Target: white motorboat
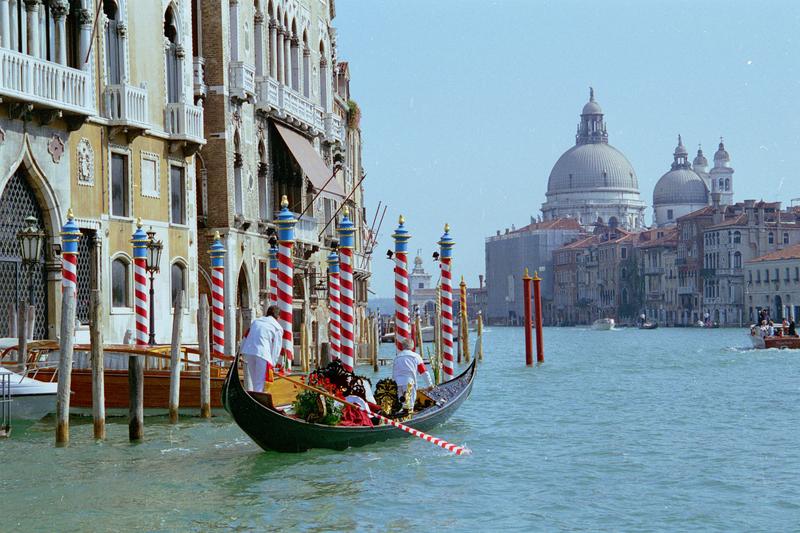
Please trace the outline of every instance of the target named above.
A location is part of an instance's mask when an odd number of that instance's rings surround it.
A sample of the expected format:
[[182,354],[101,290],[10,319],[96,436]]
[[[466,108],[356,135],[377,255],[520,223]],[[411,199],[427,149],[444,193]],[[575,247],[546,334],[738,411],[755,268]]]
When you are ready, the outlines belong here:
[[0,366],[0,374],[9,375],[10,396],[11,400],[11,420],[38,420],[51,413],[55,412],[56,407],[57,383],[48,383],[25,377]]
[[594,321],[592,325],[592,329],[602,331],[611,330],[615,327],[615,322],[613,318],[602,318]]

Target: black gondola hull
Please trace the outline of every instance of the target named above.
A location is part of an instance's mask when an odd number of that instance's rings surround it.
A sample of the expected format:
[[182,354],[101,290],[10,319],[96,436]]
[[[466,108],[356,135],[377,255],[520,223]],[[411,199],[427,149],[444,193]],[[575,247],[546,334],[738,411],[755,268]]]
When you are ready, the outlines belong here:
[[[322,448],[338,450],[409,436],[406,432],[389,425],[372,427],[332,426],[310,423],[283,414],[260,403],[245,390],[238,376],[238,355],[230,368],[222,392],[223,404],[238,426],[262,449],[283,452],[301,452],[313,448]],[[426,409],[404,424],[415,429],[426,432],[450,418],[471,392],[475,373],[475,360],[460,376],[430,391],[430,395],[438,401],[436,406]]]

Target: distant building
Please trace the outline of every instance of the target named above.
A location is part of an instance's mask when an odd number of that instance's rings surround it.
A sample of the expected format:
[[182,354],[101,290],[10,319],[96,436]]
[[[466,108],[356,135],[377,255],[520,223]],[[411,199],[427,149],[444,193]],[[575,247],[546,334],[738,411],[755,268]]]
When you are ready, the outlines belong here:
[[673,226],[654,229],[639,234],[635,246],[640,272],[643,278],[643,300],[641,313],[649,320],[662,325],[676,325],[678,313],[677,281],[678,277],[675,263],[677,256],[677,228]]
[[546,320],[551,320],[552,314],[547,310],[552,308],[553,291],[552,252],[573,240],[581,233],[581,226],[576,218],[567,218],[536,222],[532,219],[531,224],[519,229],[513,229],[502,234],[498,231],[496,236],[488,237],[485,244],[487,295],[486,312],[485,321],[494,324],[512,324],[519,323],[523,317],[522,277],[527,266],[532,276],[536,270],[542,278],[542,297],[545,308],[543,315]]
[[602,110],[594,96],[594,91],[590,89],[590,100],[583,108],[574,146],[568,150],[557,160],[549,176],[546,200],[541,209],[545,221],[563,218],[577,219],[585,230],[590,230],[593,223],[598,222],[633,230],[644,227],[644,215],[645,205],[640,198],[637,177],[632,165],[622,153],[608,143],[608,135]]
[[768,309],[770,318],[774,320],[780,320],[784,318],[797,320],[800,316],[800,245],[796,244],[781,250],[769,253],[748,261],[744,265],[746,280],[746,308],[750,323],[757,319],[762,308]]

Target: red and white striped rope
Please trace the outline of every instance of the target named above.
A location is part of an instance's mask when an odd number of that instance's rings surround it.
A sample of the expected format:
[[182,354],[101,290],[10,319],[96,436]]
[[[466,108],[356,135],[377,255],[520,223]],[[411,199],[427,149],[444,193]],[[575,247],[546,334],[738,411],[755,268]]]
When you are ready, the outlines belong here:
[[455,371],[453,344],[453,316],[452,307],[453,303],[452,296],[451,265],[451,258],[443,258],[440,260],[441,270],[441,314],[442,318],[441,322],[443,353],[443,369],[446,380],[453,379]]
[[350,248],[340,248],[340,309],[341,357],[343,365],[348,371],[352,371],[354,367],[355,355],[354,299],[353,286],[353,250]]
[[146,258],[136,258],[134,261],[134,293],[136,324],[136,345],[147,345],[149,341],[148,302],[148,296],[146,284]]
[[329,277],[329,302],[330,316],[329,331],[331,354],[332,358],[337,359],[341,359],[340,303],[339,273],[331,273]]
[[212,269],[212,353],[215,355],[223,355],[225,347],[224,304],[224,268],[216,267]]
[[293,243],[281,241],[278,247],[278,266],[277,295],[279,311],[279,322],[283,330],[283,341],[282,346],[283,354],[286,359],[286,366],[290,369],[293,359],[293,271],[292,251]]
[[272,305],[276,305],[278,300],[278,294],[277,290],[278,280],[278,268],[271,268],[270,271],[270,279],[269,283],[270,289],[270,300]]
[[411,339],[411,327],[409,305],[409,287],[407,263],[407,254],[404,252],[395,252],[395,259],[395,335],[396,347],[398,351],[402,350],[401,343],[403,339]]
[[384,421],[410,434],[421,438],[457,455],[469,455],[473,452],[468,448],[452,444],[444,440],[425,433],[383,416],[384,415],[377,415]]
[[62,291],[68,288],[72,288],[73,291],[77,291],[77,254],[64,252],[62,255]]

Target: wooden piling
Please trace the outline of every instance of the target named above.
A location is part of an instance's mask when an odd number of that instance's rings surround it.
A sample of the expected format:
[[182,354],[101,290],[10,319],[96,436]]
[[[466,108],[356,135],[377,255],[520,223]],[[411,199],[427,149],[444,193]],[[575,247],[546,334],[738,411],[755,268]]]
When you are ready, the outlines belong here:
[[424,345],[422,333],[421,321],[418,313],[415,318],[415,334],[416,336],[415,343],[417,346],[418,351],[421,355],[423,352]]
[[543,333],[543,319],[542,314],[541,291],[540,287],[541,279],[538,275],[538,272],[535,272],[533,280],[533,294],[535,310],[535,323],[536,339],[537,363],[544,363]]
[[483,337],[482,339],[483,331],[483,323],[482,312],[478,310],[477,317],[477,337],[476,356],[480,362],[483,360]]
[[8,337],[12,337],[18,333],[17,325],[17,310],[15,304],[9,303],[7,307],[8,313]]
[[62,297],[62,303],[60,335],[57,394],[56,417],[57,415],[56,445],[66,445],[69,441],[69,420],[71,376],[73,356],[76,300],[75,292],[71,290],[64,290]]
[[378,356],[380,339],[379,330],[379,325],[377,320],[375,316],[372,317],[371,330],[372,341],[371,344],[372,348],[371,355],[371,361],[374,372],[378,372]]
[[469,363],[470,359],[469,321],[468,317],[467,300],[467,286],[463,275],[460,282],[460,309],[461,323],[460,328],[461,330],[460,335],[462,350],[464,358],[464,362]]
[[198,326],[198,334],[200,369],[200,378],[201,382],[200,391],[200,403],[201,407],[200,416],[203,418],[211,418],[210,396],[210,354],[209,331],[209,305],[206,295],[200,297],[197,322]]
[[129,441],[137,441],[143,439],[143,392],[144,378],[143,371],[144,367],[143,358],[138,356],[129,356],[128,361],[129,412]]
[[17,362],[22,368],[27,362],[27,343],[28,337],[27,333],[28,329],[27,324],[27,306],[24,305],[20,305],[18,311],[17,325],[18,345],[18,357]]
[[173,305],[173,317],[170,360],[170,385],[169,408],[169,417],[170,423],[174,424],[178,422],[179,416],[180,377],[181,375],[181,346],[184,290],[180,290]]
[[94,432],[94,439],[105,439],[106,435],[105,424],[104,365],[103,339],[102,328],[102,300],[99,289],[92,289],[90,297],[90,333],[91,355],[92,385],[92,409]]
[[300,357],[301,369],[304,373],[308,373],[308,361],[307,338],[307,330],[305,321],[303,321],[300,326]]
[[525,361],[527,366],[531,366],[533,363],[532,333],[531,289],[531,283],[532,279],[529,275],[527,267],[522,278],[523,284],[523,294],[524,302],[523,301],[524,316]]

